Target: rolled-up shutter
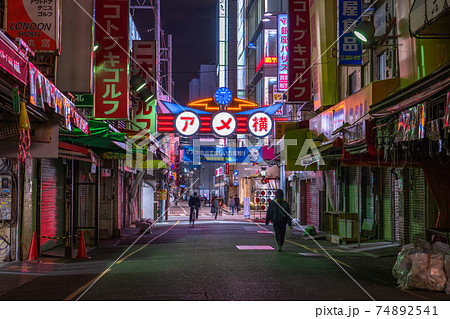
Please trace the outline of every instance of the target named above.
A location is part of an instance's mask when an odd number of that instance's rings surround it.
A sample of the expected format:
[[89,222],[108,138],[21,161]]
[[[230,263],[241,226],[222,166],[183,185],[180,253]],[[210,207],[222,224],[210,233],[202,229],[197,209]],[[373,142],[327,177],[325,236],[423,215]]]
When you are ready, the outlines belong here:
[[425,218],[426,202],[425,198],[426,190],[425,178],[422,169],[418,168],[410,169],[410,176],[409,209],[409,242],[413,242],[417,239],[425,239]]
[[91,181],[89,177],[91,170],[92,164],[87,162],[80,162],[79,163],[77,184],[78,190],[78,227],[83,228],[95,228],[95,202],[96,186],[95,181]]
[[[64,236],[64,167],[61,161],[56,159],[41,159],[41,199],[40,222],[40,236],[53,237],[59,238]],[[53,239],[41,238],[41,251],[43,252],[63,244],[63,239]]]
[[349,187],[348,185],[349,193],[349,209],[348,213],[352,213],[359,214],[361,210],[359,206],[360,206],[361,190],[361,168],[359,167],[355,167],[353,168],[349,168]]
[[382,207],[383,211],[383,229],[384,239],[390,241],[392,240],[392,236],[391,209],[391,195],[392,193],[390,172],[388,168],[383,168],[382,191],[382,199],[383,203]]
[[307,182],[306,186],[307,198],[307,224],[315,226],[318,231],[319,223],[319,193],[316,188],[315,179],[311,179],[313,180]]

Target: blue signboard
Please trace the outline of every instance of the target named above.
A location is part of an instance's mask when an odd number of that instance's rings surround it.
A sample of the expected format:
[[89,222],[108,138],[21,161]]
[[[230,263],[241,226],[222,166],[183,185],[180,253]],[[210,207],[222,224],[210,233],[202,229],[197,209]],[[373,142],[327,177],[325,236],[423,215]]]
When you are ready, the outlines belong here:
[[[339,28],[338,32],[339,38],[339,64],[344,65],[361,65],[362,59],[361,57],[362,53],[362,43],[349,29],[351,25],[355,26],[359,23],[362,11],[362,7],[361,0],[339,0],[338,23]],[[356,19],[359,21],[355,23]]]
[[214,163],[219,163],[234,162],[238,163],[247,162],[262,162],[262,148],[261,146],[246,148],[248,147],[226,147],[204,146],[200,146],[200,148],[194,151],[194,148],[191,146],[183,146],[183,162],[194,162],[194,156],[199,156],[199,161],[205,163],[205,162]]
[[237,170],[233,170],[233,175],[237,176],[238,174],[239,176],[239,171]]

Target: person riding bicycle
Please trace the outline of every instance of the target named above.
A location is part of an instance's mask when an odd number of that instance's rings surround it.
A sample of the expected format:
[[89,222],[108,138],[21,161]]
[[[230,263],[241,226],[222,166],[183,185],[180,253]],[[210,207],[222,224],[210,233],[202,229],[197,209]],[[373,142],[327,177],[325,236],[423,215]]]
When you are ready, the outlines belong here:
[[188,204],[190,208],[190,213],[189,222],[190,224],[192,220],[192,224],[194,225],[194,220],[197,219],[198,219],[198,213],[199,209],[201,206],[201,202],[199,197],[198,197],[196,192],[194,192],[194,196],[189,199],[189,203]]

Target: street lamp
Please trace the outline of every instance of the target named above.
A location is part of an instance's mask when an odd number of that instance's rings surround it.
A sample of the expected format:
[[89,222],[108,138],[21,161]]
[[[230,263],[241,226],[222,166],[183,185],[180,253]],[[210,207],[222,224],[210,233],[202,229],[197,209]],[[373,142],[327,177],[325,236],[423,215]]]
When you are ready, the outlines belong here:
[[373,40],[374,38],[375,28],[372,22],[368,21],[362,21],[354,28],[353,32],[355,35],[357,37],[362,41],[366,43]]

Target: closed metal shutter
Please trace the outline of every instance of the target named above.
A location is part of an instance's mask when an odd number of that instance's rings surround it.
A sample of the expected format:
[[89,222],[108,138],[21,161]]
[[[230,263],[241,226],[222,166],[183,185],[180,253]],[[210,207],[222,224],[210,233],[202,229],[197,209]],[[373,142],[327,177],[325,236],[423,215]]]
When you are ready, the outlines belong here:
[[410,169],[410,173],[409,210],[409,242],[413,242],[417,239],[425,239],[426,236],[425,231],[425,215],[426,199],[425,201],[426,187],[425,178],[422,169],[418,168],[413,168],[415,169]]
[[85,162],[79,162],[78,178],[77,182],[78,190],[78,227],[83,228],[95,228],[95,202],[96,186],[95,181],[91,181],[89,176],[91,169],[91,163]]
[[358,214],[360,211],[360,206],[359,202],[361,197],[361,168],[359,167],[353,167],[349,169],[348,175],[349,179],[349,183],[348,188],[349,194],[348,199],[349,197],[349,202],[348,213],[354,213]]
[[363,168],[363,176],[364,197],[365,211],[363,217],[363,218],[371,220],[374,220],[374,199],[372,187],[373,183],[373,176],[371,171],[370,168]]
[[312,225],[318,229],[319,225],[319,193],[316,188],[315,179],[312,180],[307,182],[306,193],[307,191],[307,225]]
[[[64,167],[61,161],[54,159],[41,159],[41,199],[40,222],[40,235],[50,237],[62,237],[64,234]],[[53,239],[41,238],[40,242],[42,252],[53,248],[63,244],[63,239]]]
[[391,214],[391,178],[389,168],[383,168],[382,189],[382,199],[383,203],[382,207],[383,221],[383,232],[385,240],[392,241]]
[[393,213],[391,209],[391,224],[392,222],[394,227],[393,231],[394,241],[400,242],[404,237],[404,228],[403,201],[402,192],[403,184],[403,180],[400,172],[398,170],[396,175],[395,173],[392,177],[392,191],[391,189],[393,204],[392,202]]

